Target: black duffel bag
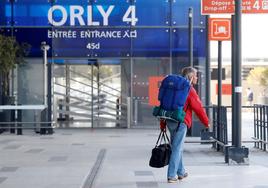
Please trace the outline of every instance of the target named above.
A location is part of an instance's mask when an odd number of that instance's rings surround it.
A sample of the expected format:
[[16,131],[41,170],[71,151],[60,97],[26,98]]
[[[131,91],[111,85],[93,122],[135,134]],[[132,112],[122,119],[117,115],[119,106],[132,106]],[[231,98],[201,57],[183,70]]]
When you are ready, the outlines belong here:
[[[165,130],[161,130],[160,134],[159,135],[158,139],[156,143],[156,145],[152,150],[152,152],[151,157],[149,162],[149,166],[156,168],[160,168],[165,166],[169,164],[169,160],[171,155],[171,146],[169,142],[169,139]],[[161,145],[163,139],[164,141],[163,145],[162,143]],[[160,139],[160,143],[158,146],[159,141]]]

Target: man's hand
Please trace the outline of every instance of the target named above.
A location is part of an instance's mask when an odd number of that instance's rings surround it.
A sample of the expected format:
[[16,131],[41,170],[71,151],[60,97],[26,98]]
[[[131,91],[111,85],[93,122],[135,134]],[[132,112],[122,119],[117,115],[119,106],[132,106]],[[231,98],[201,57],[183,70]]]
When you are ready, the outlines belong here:
[[205,129],[206,132],[209,132],[209,129],[211,125],[209,123]]
[[167,130],[166,129],[166,123],[167,125],[166,120],[162,119],[160,119],[160,120],[160,129],[163,131]]

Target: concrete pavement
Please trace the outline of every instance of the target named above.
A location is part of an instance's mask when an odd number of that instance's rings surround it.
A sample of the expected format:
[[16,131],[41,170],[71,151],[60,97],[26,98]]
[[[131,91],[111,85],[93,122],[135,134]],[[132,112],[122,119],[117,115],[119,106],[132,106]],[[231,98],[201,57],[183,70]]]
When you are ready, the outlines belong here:
[[[141,129],[56,129],[54,135],[44,135],[40,136],[29,130],[24,132],[23,136],[12,135],[5,133],[0,135],[0,188],[16,188],[20,187],[35,188],[144,188],[166,188],[181,187],[186,188],[190,187],[219,188],[268,188],[268,153],[254,149],[252,144],[246,144],[250,148],[249,165],[229,166],[224,163],[224,157],[222,153],[217,152],[211,148],[211,144],[206,145],[195,143],[186,143],[184,155],[185,164],[189,177],[175,184],[167,184],[166,179],[166,174],[167,168],[156,169],[149,167],[148,163],[151,151],[156,141],[159,130]],[[199,138],[187,138],[187,141],[199,140]]]

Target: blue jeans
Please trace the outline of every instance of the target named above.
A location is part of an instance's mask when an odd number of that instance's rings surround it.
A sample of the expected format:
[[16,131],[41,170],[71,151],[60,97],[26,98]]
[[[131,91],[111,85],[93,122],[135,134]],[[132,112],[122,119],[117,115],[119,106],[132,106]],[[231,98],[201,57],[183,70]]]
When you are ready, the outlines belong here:
[[168,178],[174,178],[178,175],[179,176],[183,176],[185,173],[185,171],[182,158],[183,158],[183,150],[184,142],[187,130],[187,126],[183,123],[180,123],[179,128],[178,127],[178,123],[177,123],[173,121],[167,121],[167,126],[170,132],[171,144],[172,152],[169,163],[167,175]]

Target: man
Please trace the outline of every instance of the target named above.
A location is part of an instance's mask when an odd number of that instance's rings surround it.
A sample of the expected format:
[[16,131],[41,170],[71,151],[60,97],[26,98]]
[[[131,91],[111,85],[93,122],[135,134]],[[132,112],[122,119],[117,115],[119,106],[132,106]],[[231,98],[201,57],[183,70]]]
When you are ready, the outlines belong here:
[[252,106],[253,100],[253,90],[252,92],[251,88],[247,88],[247,92],[246,90],[247,96],[247,104],[248,106]]
[[172,152],[169,163],[167,175],[168,183],[174,183],[188,176],[188,173],[185,171],[183,161],[183,147],[186,134],[188,128],[192,127],[192,111],[194,111],[197,116],[207,129],[209,126],[209,120],[203,107],[202,108],[202,103],[196,91],[193,86],[193,85],[197,84],[198,79],[197,74],[197,70],[191,67],[187,67],[182,70],[182,75],[189,80],[192,86],[191,86],[184,108],[185,113],[186,111],[184,122],[179,124],[171,120],[167,120],[167,126],[170,132]]

